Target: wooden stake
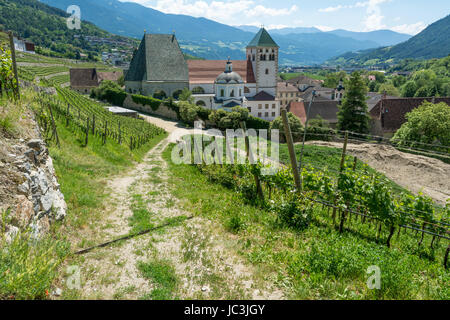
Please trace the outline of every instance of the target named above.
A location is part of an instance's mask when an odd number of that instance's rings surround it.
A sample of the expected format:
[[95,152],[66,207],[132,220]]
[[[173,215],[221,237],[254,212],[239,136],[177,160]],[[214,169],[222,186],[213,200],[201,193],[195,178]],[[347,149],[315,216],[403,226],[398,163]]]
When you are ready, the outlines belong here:
[[[246,124],[243,120],[240,124],[244,134],[245,143],[246,147],[247,155],[249,161],[251,165],[255,165],[255,160],[251,149],[250,144],[249,138],[247,132]],[[264,196],[262,188],[261,182],[258,175],[255,172],[254,175],[258,195],[261,200],[264,201]]]
[[287,115],[287,111],[286,109],[282,109],[281,111],[285,134],[290,156],[291,164],[293,172],[295,184],[298,192],[302,192],[302,182],[297,165],[296,155],[295,152],[292,135],[289,124]]
[[342,172],[343,168],[344,169],[346,153],[347,149],[348,139],[348,133],[346,130],[345,134],[345,138],[343,148],[342,156],[340,166],[340,171]]
[[11,57],[12,59],[14,76],[16,81],[16,85],[14,90],[17,99],[20,99],[20,94],[19,81],[17,68],[16,57],[15,48],[14,43],[13,34],[10,30],[9,35],[10,43]]
[[85,142],[85,146],[89,145],[88,144],[89,130],[90,129],[89,126],[89,117],[87,117],[86,122],[86,133]]

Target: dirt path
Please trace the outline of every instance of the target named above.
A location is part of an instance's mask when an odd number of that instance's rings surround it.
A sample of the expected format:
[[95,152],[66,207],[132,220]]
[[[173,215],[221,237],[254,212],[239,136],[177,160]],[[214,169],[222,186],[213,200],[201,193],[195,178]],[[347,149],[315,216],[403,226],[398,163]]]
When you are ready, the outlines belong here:
[[[83,256],[83,261],[81,269],[82,279],[81,297],[88,299],[137,299],[143,297],[151,297],[156,287],[154,281],[144,277],[138,267],[139,262],[158,264],[164,262],[166,272],[173,268],[177,284],[171,296],[186,299],[283,299],[283,293],[273,288],[258,277],[252,267],[245,264],[235,251],[237,240],[216,223],[199,217],[195,217],[176,226],[168,227],[160,231],[129,240],[110,247],[95,250]],[[127,233],[131,230],[129,219],[137,213],[148,214],[148,220],[154,225],[159,225],[172,218],[192,215],[179,209],[179,201],[171,196],[167,173],[167,164],[162,158],[162,152],[167,146],[170,140],[166,139],[149,152],[143,162],[130,172],[109,182],[111,215],[98,223],[95,241],[108,240]]]
[[[348,144],[348,152],[355,156],[400,185],[410,190],[415,193],[422,192],[428,195],[436,201],[442,204],[450,197],[450,165],[443,162],[437,159],[401,152],[391,146],[367,144]],[[307,143],[310,144],[342,148],[342,143],[317,141]]]

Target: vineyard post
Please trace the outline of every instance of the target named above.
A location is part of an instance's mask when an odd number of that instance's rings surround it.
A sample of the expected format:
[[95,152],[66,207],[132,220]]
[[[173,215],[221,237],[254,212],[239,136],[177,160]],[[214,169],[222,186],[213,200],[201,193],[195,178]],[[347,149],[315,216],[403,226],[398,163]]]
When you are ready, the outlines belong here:
[[92,125],[92,135],[95,135],[95,114],[93,114]]
[[119,135],[118,138],[118,143],[121,144],[121,138],[122,140],[121,135],[121,125],[119,121],[118,126]]
[[[249,160],[251,166],[256,165],[255,161],[250,145],[250,143],[247,131],[246,124],[243,120],[240,124],[240,125],[243,131],[245,142],[248,160]],[[257,173],[255,171],[254,173],[254,177],[257,189],[257,192],[259,197],[263,202],[264,200],[264,196],[262,188],[261,182]]]
[[299,193],[300,192],[302,191],[302,181],[299,172],[299,167],[298,169],[293,140],[292,135],[289,124],[287,114],[287,110],[283,108],[281,111],[284,128],[286,139],[288,146],[293,173],[296,187]]
[[17,66],[16,60],[16,56],[14,43],[13,34],[11,30],[9,33],[10,44],[11,56],[12,59],[14,76],[16,81],[16,86],[14,91],[15,91],[16,98],[20,99],[20,93],[19,82]]
[[89,124],[89,118],[90,120],[89,115],[86,119],[86,130],[85,145],[86,146],[88,145],[89,129],[90,131]]
[[450,247],[450,243],[446,250],[446,252],[444,258],[444,265],[445,269],[447,269],[448,255],[449,257]]
[[345,138],[343,148],[342,156],[340,166],[340,172],[342,172],[344,168],[346,154],[348,141],[348,131],[345,131]]
[[66,123],[66,127],[69,126],[70,109],[70,104],[68,104],[67,107]]
[[52,137],[54,136],[56,140],[57,146],[59,149],[60,147],[60,143],[56,127],[55,121],[53,115],[52,109],[50,104],[48,105],[51,117],[52,125]]
[[[344,168],[347,148],[348,140],[348,131],[345,131],[345,135],[342,154],[341,160],[339,173],[340,172],[341,174]],[[343,230],[343,226],[345,215],[345,211],[344,211],[341,216],[341,221],[339,227],[339,232],[342,232]],[[336,198],[335,201],[332,215],[333,221],[333,223],[335,223],[336,213]],[[339,175],[337,184],[339,185],[339,183],[340,175]]]
[[355,171],[356,171],[358,158],[355,156],[354,158],[354,162],[352,170]]
[[104,132],[103,137],[103,145],[106,144],[107,136],[107,131],[108,121],[105,120]]

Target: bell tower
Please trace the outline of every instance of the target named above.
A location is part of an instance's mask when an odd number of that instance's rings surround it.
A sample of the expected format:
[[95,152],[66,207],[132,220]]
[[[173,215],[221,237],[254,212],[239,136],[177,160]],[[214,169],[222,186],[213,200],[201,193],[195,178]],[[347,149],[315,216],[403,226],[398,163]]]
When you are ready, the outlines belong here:
[[279,47],[264,27],[262,27],[246,48],[247,60],[251,62],[255,76],[256,82],[256,94],[262,91],[264,91],[276,97],[277,80],[279,56]]

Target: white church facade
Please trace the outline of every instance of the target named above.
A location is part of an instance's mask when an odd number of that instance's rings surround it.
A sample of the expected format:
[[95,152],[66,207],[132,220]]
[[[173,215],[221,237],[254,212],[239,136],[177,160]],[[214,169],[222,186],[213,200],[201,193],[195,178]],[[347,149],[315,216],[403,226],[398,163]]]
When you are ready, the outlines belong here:
[[271,121],[280,115],[280,103],[277,99],[277,83],[279,48],[266,30],[262,27],[246,48],[246,60],[184,60],[181,50],[174,35],[145,35],[140,47],[134,56],[125,79],[125,83],[127,92],[154,96],[154,94],[177,97],[181,90],[187,87],[193,92],[193,96],[197,105],[210,109],[221,109],[230,110],[237,105],[248,109],[251,115],[262,119]]

